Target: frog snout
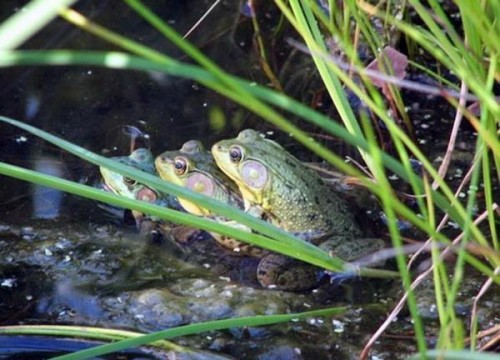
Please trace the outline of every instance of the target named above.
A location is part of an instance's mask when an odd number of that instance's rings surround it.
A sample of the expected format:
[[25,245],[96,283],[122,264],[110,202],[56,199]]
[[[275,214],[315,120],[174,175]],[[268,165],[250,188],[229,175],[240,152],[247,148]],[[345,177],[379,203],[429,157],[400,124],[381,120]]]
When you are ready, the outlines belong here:
[[220,145],[216,144],[214,144],[211,149],[212,153],[217,153],[222,151],[222,147]]
[[156,161],[161,163],[164,164],[172,163],[172,160],[170,159],[166,156],[165,156],[159,155],[161,156],[158,156]]

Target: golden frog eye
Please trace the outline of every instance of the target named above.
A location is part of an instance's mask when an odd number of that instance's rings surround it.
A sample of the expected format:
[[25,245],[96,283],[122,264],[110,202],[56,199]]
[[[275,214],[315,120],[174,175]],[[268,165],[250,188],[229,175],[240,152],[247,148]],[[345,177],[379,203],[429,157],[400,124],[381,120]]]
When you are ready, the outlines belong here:
[[131,178],[125,177],[124,176],[123,180],[125,184],[131,186],[135,186],[137,183],[137,181]]
[[237,163],[242,160],[243,154],[241,148],[238,146],[232,146],[229,150],[229,155],[230,159],[233,163]]
[[186,160],[180,157],[176,157],[174,163],[175,170],[178,175],[182,175],[186,172],[187,168],[187,164]]

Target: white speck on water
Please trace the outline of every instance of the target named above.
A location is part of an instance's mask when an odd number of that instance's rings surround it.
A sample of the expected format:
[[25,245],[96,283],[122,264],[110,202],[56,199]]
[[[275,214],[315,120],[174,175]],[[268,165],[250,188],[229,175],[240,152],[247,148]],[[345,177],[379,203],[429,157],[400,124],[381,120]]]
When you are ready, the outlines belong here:
[[229,282],[231,280],[229,279],[231,278],[227,277],[220,276],[219,279],[225,281]]
[[92,70],[88,70],[87,73],[88,75],[92,75]]
[[309,319],[308,318],[307,323],[310,325],[315,325],[317,323],[317,319],[313,318]]
[[237,247],[233,249],[233,251],[238,253],[242,250],[238,247]]
[[309,308],[311,308],[311,305],[307,303],[303,303],[304,307]]
[[294,352],[299,355],[301,355],[301,349],[299,348],[294,348]]
[[206,263],[205,262],[202,266],[207,269],[209,269],[211,267],[210,264]]
[[228,290],[226,290],[222,292],[221,295],[228,298],[232,298],[233,296],[233,292]]
[[467,195],[463,192],[461,192],[457,195],[461,198],[465,198],[466,196]]
[[451,221],[450,220],[447,224],[451,227],[455,229],[459,229],[459,225],[456,223]]
[[427,119],[431,118],[431,114],[426,114],[422,117],[425,119]]
[[28,141],[28,138],[24,136],[19,136],[14,140],[18,143],[23,143]]
[[211,340],[214,339],[210,336],[206,336],[206,337],[207,340]]
[[67,262],[71,261],[71,257],[68,255],[66,255],[64,259],[65,262]]
[[272,285],[268,285],[267,288],[270,289],[274,289],[278,287],[274,284],[270,284]]
[[274,133],[274,131],[267,131],[266,134],[269,135],[273,135]]
[[337,333],[342,333],[344,330],[344,323],[338,320],[334,319],[332,320],[332,324],[334,328],[334,332]]
[[426,144],[427,142],[428,141],[424,139],[420,139],[418,140],[419,144]]
[[14,278],[8,278],[3,280],[0,285],[4,287],[8,287],[11,288],[15,285],[16,279]]
[[145,316],[142,314],[138,314],[134,316],[136,319],[144,319]]
[[238,44],[241,46],[245,46],[246,43],[243,41],[242,41]]
[[44,254],[47,256],[52,256],[53,254],[53,253],[50,249],[46,248],[45,250],[44,248]]
[[400,178],[396,175],[394,174],[390,176],[389,175],[389,180],[397,180]]
[[33,296],[31,295],[27,295],[25,298],[26,300],[31,301],[33,298]]
[[422,123],[424,124],[421,124],[421,128],[426,129],[427,129],[431,126],[430,125],[426,123]]
[[208,105],[209,104],[205,102],[202,104],[203,107],[207,107]]

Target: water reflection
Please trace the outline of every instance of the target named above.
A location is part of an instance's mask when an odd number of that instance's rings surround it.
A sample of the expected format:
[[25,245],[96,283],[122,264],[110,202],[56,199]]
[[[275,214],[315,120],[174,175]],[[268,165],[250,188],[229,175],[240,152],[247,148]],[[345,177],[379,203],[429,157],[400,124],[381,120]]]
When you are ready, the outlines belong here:
[[[53,219],[59,216],[62,202],[63,194],[61,191],[36,184],[32,184],[33,210],[32,215],[34,218]],[[50,175],[63,178],[64,172],[63,167],[61,162],[52,157],[44,155],[39,155],[34,160],[34,170]]]

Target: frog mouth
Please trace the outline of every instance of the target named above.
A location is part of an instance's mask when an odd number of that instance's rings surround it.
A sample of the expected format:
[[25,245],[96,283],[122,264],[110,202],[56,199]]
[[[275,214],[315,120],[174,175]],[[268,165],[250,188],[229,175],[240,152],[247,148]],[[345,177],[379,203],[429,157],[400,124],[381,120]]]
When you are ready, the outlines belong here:
[[100,184],[98,184],[97,188],[98,188],[105,191],[110,192],[114,193],[113,192],[113,191],[111,187],[107,185],[103,180]]

